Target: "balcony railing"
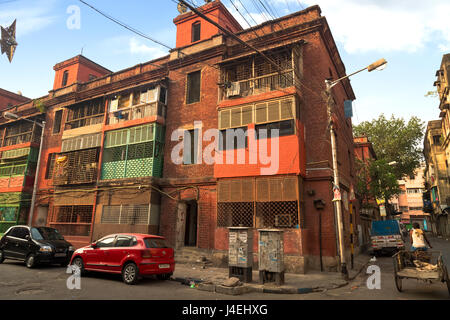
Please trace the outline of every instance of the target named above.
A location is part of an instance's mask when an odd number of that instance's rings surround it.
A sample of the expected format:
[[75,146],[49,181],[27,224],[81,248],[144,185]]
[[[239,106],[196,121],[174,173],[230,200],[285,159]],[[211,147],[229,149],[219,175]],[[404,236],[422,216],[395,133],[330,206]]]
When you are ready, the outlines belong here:
[[110,112],[108,116],[108,124],[114,124],[121,123],[126,121],[145,118],[153,116],[160,116],[165,118],[166,114],[166,106],[159,102],[151,102],[153,103],[136,105],[131,107],[120,109]]
[[294,74],[293,70],[289,70],[280,74],[281,73],[274,73],[267,75],[262,76],[243,80],[234,82],[228,82],[226,86],[222,88],[221,97],[222,100],[249,96],[272,91],[277,90],[283,89],[294,85]]

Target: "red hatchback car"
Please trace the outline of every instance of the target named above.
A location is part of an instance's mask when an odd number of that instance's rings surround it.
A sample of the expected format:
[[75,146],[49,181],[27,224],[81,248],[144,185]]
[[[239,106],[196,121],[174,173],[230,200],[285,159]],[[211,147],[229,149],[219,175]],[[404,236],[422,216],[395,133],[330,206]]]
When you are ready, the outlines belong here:
[[164,280],[169,279],[175,269],[174,252],[173,248],[169,248],[165,244],[164,238],[159,236],[144,234],[126,233],[128,234],[114,234],[106,236],[88,246],[78,249],[73,253],[70,264],[75,265],[80,268],[82,274],[86,271],[95,271],[122,274],[123,281],[127,284],[136,284],[140,276],[149,275],[157,275],[158,278]]

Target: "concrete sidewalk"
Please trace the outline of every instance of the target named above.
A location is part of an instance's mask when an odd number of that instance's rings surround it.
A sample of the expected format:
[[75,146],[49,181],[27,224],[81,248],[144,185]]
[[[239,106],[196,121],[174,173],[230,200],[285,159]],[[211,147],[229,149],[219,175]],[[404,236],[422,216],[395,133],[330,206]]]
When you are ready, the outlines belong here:
[[277,286],[275,282],[259,284],[259,274],[258,270],[253,270],[252,278],[252,282],[233,287],[222,286],[223,282],[229,278],[228,268],[209,267],[207,263],[177,263],[174,274],[171,280],[177,281],[196,289],[207,291],[233,295],[238,295],[250,292],[277,293],[286,294],[301,294],[335,289],[345,286],[357,276],[364,268],[371,257],[364,254],[362,254],[355,258],[354,269],[349,271],[349,281],[343,280],[340,273],[336,272],[318,272],[316,271],[305,274],[301,274],[285,273],[285,285]]

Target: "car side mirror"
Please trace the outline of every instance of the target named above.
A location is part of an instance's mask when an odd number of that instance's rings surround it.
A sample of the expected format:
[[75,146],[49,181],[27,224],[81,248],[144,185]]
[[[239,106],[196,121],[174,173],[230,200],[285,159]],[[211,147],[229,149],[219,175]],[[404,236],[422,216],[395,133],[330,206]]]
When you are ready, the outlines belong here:
[[92,249],[93,248],[97,248],[98,247],[96,243],[94,242],[92,243],[91,244]]
[[25,238],[27,241],[30,241],[31,239],[30,235],[26,235]]

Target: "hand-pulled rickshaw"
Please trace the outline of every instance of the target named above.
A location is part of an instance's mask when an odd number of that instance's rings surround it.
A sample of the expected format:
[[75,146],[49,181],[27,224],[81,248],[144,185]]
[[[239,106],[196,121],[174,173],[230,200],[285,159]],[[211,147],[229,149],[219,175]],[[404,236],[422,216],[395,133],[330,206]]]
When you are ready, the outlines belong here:
[[444,264],[441,252],[428,250],[429,251],[419,250],[412,252],[401,250],[393,255],[395,284],[399,292],[402,292],[402,279],[413,279],[422,280],[428,283],[432,283],[435,281],[446,283],[450,295],[450,280],[446,265]]

